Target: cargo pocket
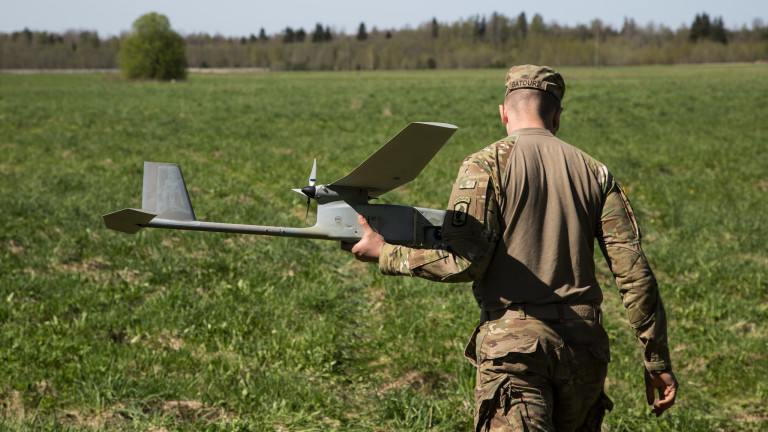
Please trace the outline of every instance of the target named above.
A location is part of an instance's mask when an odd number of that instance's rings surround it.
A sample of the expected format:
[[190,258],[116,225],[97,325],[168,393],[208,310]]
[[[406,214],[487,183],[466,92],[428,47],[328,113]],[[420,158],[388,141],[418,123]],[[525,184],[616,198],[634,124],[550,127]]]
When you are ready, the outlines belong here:
[[476,387],[475,392],[475,432],[482,432],[491,431],[491,426],[494,418],[499,408],[499,402],[501,389],[506,383],[509,378],[503,375],[497,375],[494,379]]
[[551,419],[552,405],[542,393],[540,389],[544,384],[532,386],[526,385],[527,389],[514,386],[510,383],[502,391],[502,401],[501,403],[504,408],[504,416],[509,427],[514,431],[545,430],[551,430],[552,421]]

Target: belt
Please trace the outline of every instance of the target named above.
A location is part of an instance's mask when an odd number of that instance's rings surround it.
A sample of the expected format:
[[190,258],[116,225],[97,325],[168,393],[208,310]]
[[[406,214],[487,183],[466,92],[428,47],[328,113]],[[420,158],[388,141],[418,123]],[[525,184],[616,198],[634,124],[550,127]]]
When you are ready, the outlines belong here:
[[574,320],[578,319],[587,320],[594,320],[602,323],[602,312],[599,305],[590,303],[576,304],[518,304],[510,304],[506,309],[488,310],[483,310],[481,316],[481,322],[498,320],[503,318],[512,319],[524,319],[529,318],[541,320]]

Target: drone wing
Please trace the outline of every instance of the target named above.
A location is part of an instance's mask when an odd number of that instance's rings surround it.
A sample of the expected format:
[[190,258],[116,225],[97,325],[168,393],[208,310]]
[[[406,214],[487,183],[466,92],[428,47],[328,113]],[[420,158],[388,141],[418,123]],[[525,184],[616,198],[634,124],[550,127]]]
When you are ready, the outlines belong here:
[[330,184],[329,186],[343,186],[367,189],[371,198],[376,197],[414,180],[457,129],[454,125],[443,123],[415,122],[407,126],[346,176]]

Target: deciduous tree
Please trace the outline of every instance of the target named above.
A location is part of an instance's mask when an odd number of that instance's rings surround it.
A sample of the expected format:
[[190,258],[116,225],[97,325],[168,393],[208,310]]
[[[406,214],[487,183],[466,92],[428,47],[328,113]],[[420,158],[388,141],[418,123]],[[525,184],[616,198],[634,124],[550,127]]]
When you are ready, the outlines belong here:
[[186,62],[184,41],[180,35],[171,29],[170,22],[166,16],[153,12],[139,17],[133,24],[132,33],[122,42],[119,56],[121,69],[128,78],[135,79],[156,79],[163,80],[186,79]]

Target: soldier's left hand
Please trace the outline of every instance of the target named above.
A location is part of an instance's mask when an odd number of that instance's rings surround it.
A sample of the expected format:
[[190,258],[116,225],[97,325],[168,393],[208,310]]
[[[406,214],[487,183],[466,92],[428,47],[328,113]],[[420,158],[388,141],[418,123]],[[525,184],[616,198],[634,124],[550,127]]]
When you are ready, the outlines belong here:
[[[669,408],[674,404],[678,388],[678,383],[674,375],[671,371],[667,372],[650,372],[645,370],[645,378],[647,401],[649,405],[653,405],[652,411],[657,417],[661,416],[663,412]],[[658,391],[659,400],[655,402],[655,396],[654,391]]]
[[384,238],[373,230],[368,223],[364,216],[358,214],[358,221],[363,230],[363,237],[356,243],[351,243],[341,242],[341,250],[353,253],[358,261],[369,262],[377,262],[379,258],[381,250],[385,242]]

